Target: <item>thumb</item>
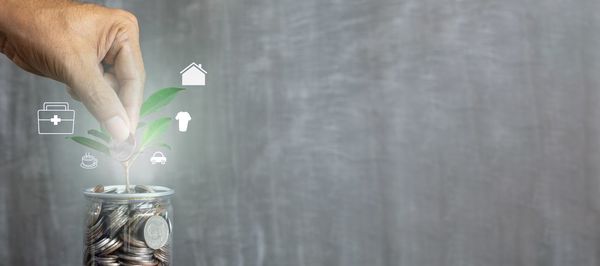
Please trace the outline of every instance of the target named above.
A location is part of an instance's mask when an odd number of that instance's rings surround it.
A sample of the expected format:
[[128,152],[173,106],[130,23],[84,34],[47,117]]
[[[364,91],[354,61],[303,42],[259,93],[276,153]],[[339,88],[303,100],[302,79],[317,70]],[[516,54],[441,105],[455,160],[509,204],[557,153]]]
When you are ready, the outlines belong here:
[[87,71],[81,71],[75,76],[73,81],[69,85],[77,95],[81,101],[92,114],[111,135],[116,141],[121,142],[125,141],[130,135],[130,123],[126,112],[118,96],[114,90],[103,77],[101,71],[97,68],[92,68]]

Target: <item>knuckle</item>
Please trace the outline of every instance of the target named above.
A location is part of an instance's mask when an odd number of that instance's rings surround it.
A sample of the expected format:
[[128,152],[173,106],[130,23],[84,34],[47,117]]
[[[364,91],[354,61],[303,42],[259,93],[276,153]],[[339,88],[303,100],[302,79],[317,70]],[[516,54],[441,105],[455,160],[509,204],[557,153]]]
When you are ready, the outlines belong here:
[[75,94],[85,103],[88,108],[92,109],[92,112],[97,111],[104,108],[110,108],[110,94],[105,91],[94,83],[89,83],[87,84],[78,84],[78,86],[70,86]]
[[100,93],[97,89],[93,89],[89,88],[82,91],[81,90],[82,97],[84,101],[93,106],[97,106],[101,104],[103,102],[103,98],[102,93]]
[[120,17],[124,18],[124,21],[127,26],[135,28],[138,28],[138,20],[136,16],[132,13],[128,11],[122,10],[120,10],[120,9],[116,11],[117,13]]

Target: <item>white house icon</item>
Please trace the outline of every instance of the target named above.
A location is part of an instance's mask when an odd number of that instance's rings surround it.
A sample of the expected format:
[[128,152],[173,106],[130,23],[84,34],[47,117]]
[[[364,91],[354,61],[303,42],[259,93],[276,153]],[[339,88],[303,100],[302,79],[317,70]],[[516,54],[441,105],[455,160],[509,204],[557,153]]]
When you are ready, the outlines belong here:
[[182,80],[182,85],[185,86],[204,86],[206,83],[206,76],[207,72],[203,69],[201,64],[197,64],[194,62],[188,66],[180,72]]

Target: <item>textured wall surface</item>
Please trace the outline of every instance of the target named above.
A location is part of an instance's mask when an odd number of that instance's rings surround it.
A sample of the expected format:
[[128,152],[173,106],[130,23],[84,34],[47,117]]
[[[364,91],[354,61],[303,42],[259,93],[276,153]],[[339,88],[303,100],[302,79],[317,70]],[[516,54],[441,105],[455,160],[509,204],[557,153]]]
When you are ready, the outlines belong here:
[[[178,133],[174,124],[165,138],[173,147],[166,167],[151,166],[144,156],[133,170],[133,183],[166,185],[175,188],[175,265],[348,265],[463,266],[538,265],[600,265],[600,106],[600,22],[598,1],[437,0],[251,1],[130,0],[105,2],[111,6],[129,9],[138,16],[142,29],[142,43],[148,76],[147,94],[159,88],[179,84],[179,71],[195,60],[208,71],[207,87],[190,89],[164,112],[169,116],[185,110],[193,116],[188,133]],[[37,136],[35,114],[43,101],[70,100],[77,111],[77,134],[97,125],[81,104],[69,99],[61,84],[24,73],[4,57],[0,58],[0,265],[79,265],[81,260],[84,200],[80,190],[98,184],[123,184],[119,168],[104,156],[97,171],[85,171],[77,166],[85,149],[58,136]]]

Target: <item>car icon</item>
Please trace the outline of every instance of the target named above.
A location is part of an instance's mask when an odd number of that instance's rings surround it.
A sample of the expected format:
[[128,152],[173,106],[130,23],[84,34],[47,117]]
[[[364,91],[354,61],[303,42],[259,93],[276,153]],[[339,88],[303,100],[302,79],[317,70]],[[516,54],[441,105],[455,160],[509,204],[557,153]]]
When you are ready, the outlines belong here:
[[156,153],[155,151],[150,159],[150,161],[153,165],[159,163],[163,165],[166,164],[167,160],[167,159],[162,152],[158,151]]

